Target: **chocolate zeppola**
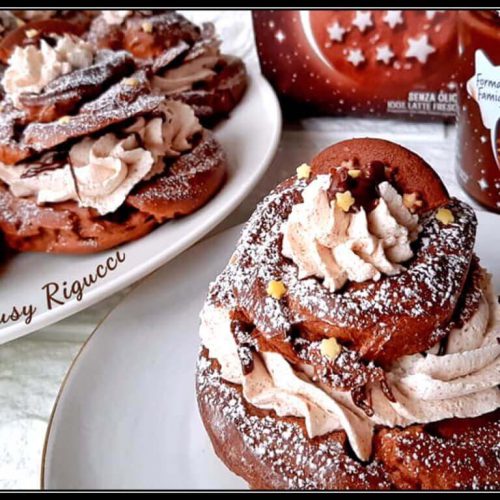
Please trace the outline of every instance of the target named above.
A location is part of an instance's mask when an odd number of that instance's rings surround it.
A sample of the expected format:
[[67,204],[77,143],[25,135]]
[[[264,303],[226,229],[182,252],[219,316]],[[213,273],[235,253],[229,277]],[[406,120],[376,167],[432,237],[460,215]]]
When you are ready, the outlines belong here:
[[498,447],[500,440],[500,311],[489,275],[473,252],[477,220],[471,207],[449,195],[435,171],[418,156],[394,143],[372,139],[359,139],[337,143],[297,169],[297,175],[283,182],[261,202],[244,229],[227,267],[212,284],[201,314],[201,349],[198,362],[196,390],[201,417],[218,457],[232,470],[257,489],[498,489],[500,474]]
[[76,253],[100,251],[143,236],[167,220],[191,213],[206,203],[219,189],[224,181],[227,163],[226,156],[212,134],[202,126],[193,108],[182,100],[154,89],[151,66],[139,64],[135,56],[127,50],[99,49],[85,37],[76,35],[68,20],[48,18],[24,24],[9,34],[11,38],[1,45],[7,63],[2,76],[3,97],[0,106],[0,228],[7,245],[16,250]]

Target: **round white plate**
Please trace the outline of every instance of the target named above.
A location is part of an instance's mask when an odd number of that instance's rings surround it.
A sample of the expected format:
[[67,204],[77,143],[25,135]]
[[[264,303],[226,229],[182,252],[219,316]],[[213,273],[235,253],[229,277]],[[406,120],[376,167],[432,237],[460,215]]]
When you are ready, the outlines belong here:
[[[237,226],[204,242],[182,255],[137,286],[108,317],[80,352],[68,374],[55,406],[48,431],[42,469],[42,487],[49,489],[227,489],[246,487],[245,483],[229,471],[216,457],[200,420],[195,397],[194,376],[199,343],[198,332],[198,315],[206,295],[208,284],[224,267],[234,249],[241,227]],[[499,216],[480,212],[476,249],[483,263],[494,276],[495,285],[500,291],[500,261],[497,250],[500,246]]]
[[[230,118],[217,126],[214,133],[228,155],[229,173],[227,181],[219,193],[203,208],[188,216],[165,224],[140,240],[129,243],[113,250],[86,256],[67,256],[44,254],[18,254],[0,263],[0,344],[26,334],[60,320],[103,299],[146,275],[176,256],[204,236],[237,207],[263,175],[277,148],[281,130],[281,113],[277,99],[269,84],[259,73],[254,65],[249,65],[249,87],[242,101],[232,112]],[[98,273],[97,279],[88,287],[84,286],[84,280],[89,281],[89,276],[95,279]],[[123,262],[116,262],[117,250],[126,258]],[[112,269],[105,272],[107,262]]]

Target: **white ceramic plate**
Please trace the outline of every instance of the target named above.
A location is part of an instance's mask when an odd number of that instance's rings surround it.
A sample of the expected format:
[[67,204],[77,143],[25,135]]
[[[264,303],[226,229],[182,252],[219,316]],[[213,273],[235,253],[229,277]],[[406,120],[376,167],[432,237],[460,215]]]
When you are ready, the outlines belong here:
[[[131,292],[100,326],[76,359],[60,392],[48,430],[42,470],[42,486],[49,489],[120,489],[225,489],[246,487],[245,483],[225,468],[215,455],[200,420],[195,398],[194,377],[198,346],[198,315],[203,303],[209,282],[223,269],[233,250],[241,227],[235,227],[198,245],[161,269]],[[499,216],[483,212],[478,214],[479,228],[476,249],[483,264],[493,273],[496,287],[500,290],[500,260],[497,253],[500,247]]]
[[[253,65],[249,65],[249,87],[242,101],[231,114],[230,118],[216,128],[215,135],[227,153],[230,167],[227,181],[220,192],[206,206],[187,217],[167,223],[140,240],[124,245],[118,249],[126,259],[89,287],[84,289],[80,298],[78,291],[85,277],[96,275],[97,270],[103,271],[108,257],[113,268],[117,249],[98,254],[86,256],[62,256],[46,254],[20,254],[0,263],[0,343],[6,342],[57,321],[97,302],[143,277],[176,256],[206,234],[238,206],[263,175],[276,150],[281,130],[281,116],[278,101],[270,86]],[[12,321],[13,307],[26,314],[18,314],[18,321]],[[30,322],[28,316],[36,308]],[[11,320],[4,322],[9,315]],[[73,286],[75,293],[70,293]]]

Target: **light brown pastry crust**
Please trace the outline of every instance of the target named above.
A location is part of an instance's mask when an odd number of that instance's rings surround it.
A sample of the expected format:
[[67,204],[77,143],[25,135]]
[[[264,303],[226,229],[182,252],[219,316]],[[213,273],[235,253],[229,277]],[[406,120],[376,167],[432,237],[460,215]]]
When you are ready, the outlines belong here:
[[212,198],[223,184],[227,168],[227,159],[225,153],[210,132],[204,131],[202,136],[192,150],[182,155],[170,165],[165,174],[141,183],[127,198],[127,204],[143,212],[150,214],[159,222],[192,213],[205,204]]
[[342,490],[433,489],[498,489],[500,485],[500,410],[475,419],[452,419],[428,425],[414,425],[404,428],[380,428],[375,432],[373,453],[369,462],[363,463],[355,458],[343,430],[311,439],[307,436],[303,420],[295,417],[278,417],[273,411],[261,410],[247,403],[242,396],[241,387],[227,382],[221,379],[217,361],[209,360],[205,349],[200,353],[196,385],[198,405],[202,419],[216,453],[229,469],[241,477],[254,489]]
[[14,250],[25,252],[44,252],[78,254],[99,252],[139,238],[153,230],[158,224],[151,215],[123,207],[111,216],[101,216],[93,209],[79,207],[76,202],[68,202],[39,206],[33,198],[20,198],[13,196],[5,185],[0,182],[0,229],[3,233],[6,244]]

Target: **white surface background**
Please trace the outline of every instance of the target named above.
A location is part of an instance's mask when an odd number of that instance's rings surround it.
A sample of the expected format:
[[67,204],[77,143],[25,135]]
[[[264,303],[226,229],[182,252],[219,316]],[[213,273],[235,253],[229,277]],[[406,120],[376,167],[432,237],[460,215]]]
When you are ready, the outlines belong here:
[[[125,292],[121,292],[96,306],[43,330],[0,347],[0,488],[38,488],[41,455],[47,422],[61,382],[72,360],[84,341],[111,308],[118,302]],[[381,137],[401,143],[423,156],[440,174],[452,195],[468,200],[475,206],[458,185],[454,171],[454,156],[455,134],[454,128],[440,124],[421,124],[387,121],[338,118],[316,118],[285,124],[278,153],[267,174],[252,193],[228,219],[211,234],[246,220],[259,200],[281,180],[293,174],[297,165],[308,160],[317,152],[332,143],[345,139],[364,136]],[[224,42],[223,50],[245,56],[248,63],[255,63],[255,57],[249,12],[213,12],[189,12],[188,16],[201,20],[214,19]]]

